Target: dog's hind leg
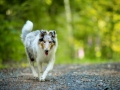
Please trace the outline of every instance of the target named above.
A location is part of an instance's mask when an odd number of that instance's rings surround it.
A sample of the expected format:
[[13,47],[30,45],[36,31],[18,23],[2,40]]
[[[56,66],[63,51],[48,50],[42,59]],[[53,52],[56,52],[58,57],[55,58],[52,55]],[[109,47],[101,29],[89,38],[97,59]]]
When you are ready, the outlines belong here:
[[38,75],[36,71],[34,66],[34,62],[32,62],[29,60],[30,65],[32,72],[32,73],[34,77],[38,77]]
[[26,48],[26,54],[27,52],[28,59],[32,72],[32,73],[34,77],[38,77],[38,73],[37,75],[34,65],[34,61],[36,61],[34,59],[28,51]]
[[42,63],[39,62],[39,60],[35,60],[37,61],[38,73],[38,77],[40,81],[40,77],[41,77],[43,72],[42,69]]

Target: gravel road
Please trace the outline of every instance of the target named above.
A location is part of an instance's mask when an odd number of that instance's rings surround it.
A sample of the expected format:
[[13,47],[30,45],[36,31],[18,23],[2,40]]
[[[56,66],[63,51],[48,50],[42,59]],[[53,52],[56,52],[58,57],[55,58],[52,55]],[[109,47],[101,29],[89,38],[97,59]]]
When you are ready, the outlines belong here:
[[0,90],[120,90],[120,63],[106,63],[108,64],[103,64],[85,65],[55,65],[54,68],[49,74],[45,82],[40,82],[39,83],[38,78],[34,78],[31,73],[30,68],[9,69],[6,69],[0,70]]

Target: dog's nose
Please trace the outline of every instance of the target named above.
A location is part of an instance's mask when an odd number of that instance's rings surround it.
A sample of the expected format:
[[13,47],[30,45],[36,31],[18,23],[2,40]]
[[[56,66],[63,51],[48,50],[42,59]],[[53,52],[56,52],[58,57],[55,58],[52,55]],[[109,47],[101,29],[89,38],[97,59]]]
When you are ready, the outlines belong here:
[[45,50],[46,53],[48,53],[48,50]]

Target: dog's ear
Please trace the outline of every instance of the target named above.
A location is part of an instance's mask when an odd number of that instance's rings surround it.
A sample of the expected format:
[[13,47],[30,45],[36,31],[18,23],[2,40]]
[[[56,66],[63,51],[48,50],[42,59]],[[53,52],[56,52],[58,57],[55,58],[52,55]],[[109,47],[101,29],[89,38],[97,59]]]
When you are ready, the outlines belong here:
[[43,36],[46,35],[46,31],[44,30],[39,31],[41,32],[41,35],[40,33],[41,37],[45,37]]
[[53,30],[49,32],[49,35],[53,36],[51,37],[54,38],[56,37],[56,32],[57,31]]

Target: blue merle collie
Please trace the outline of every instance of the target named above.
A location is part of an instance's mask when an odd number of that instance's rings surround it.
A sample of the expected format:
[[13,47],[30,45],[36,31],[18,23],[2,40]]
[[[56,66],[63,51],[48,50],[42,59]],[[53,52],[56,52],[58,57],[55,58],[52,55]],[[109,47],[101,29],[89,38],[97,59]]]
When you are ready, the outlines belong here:
[[[51,31],[43,30],[38,30],[31,32],[33,27],[33,23],[32,22],[28,20],[23,27],[22,30],[21,38],[23,43],[25,47],[26,53],[29,60],[30,65],[32,72],[34,76],[39,78],[40,81],[45,81],[45,79],[49,71],[53,69],[53,67],[55,60],[55,55],[57,48],[58,44],[56,31],[52,30]],[[43,63],[47,63],[48,64],[45,70],[44,71],[43,73],[42,69],[42,65]],[[37,64],[38,70],[38,74],[36,71],[34,66],[34,62],[38,63]]]

